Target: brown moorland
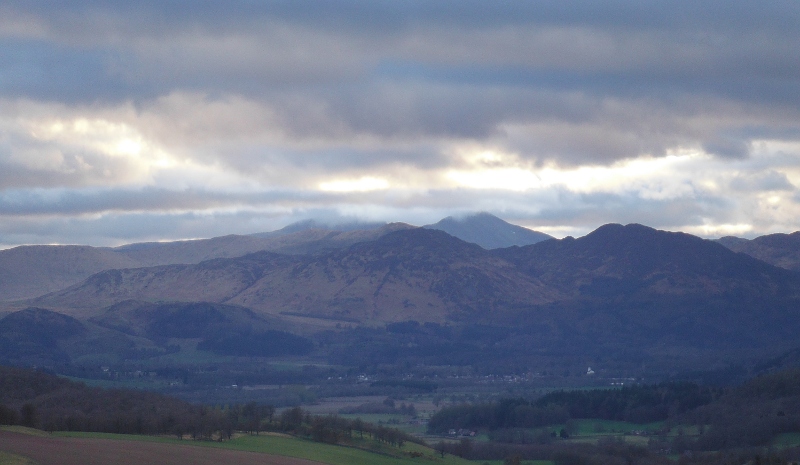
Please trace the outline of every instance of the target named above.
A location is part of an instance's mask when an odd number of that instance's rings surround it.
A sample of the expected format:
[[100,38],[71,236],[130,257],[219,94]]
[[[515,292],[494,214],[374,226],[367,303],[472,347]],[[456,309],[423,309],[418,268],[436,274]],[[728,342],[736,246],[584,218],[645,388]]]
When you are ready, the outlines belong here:
[[109,464],[128,465],[154,464],[161,465],[215,465],[223,463],[234,463],[242,465],[313,465],[319,462],[261,453],[141,441],[103,439],[36,436],[0,430],[0,450],[24,456],[34,460],[41,465],[105,465]]

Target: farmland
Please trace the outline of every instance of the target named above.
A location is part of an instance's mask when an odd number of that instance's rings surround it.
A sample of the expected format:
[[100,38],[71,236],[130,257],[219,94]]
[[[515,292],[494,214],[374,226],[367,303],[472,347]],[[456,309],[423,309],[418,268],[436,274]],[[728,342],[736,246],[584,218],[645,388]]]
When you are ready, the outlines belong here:
[[356,448],[322,444],[280,435],[241,436],[225,442],[189,441],[156,437],[87,433],[28,434],[36,430],[14,431],[7,429],[0,430],[0,450],[9,451],[7,462],[0,463],[21,464],[29,463],[22,457],[12,457],[11,453],[26,457],[42,465],[57,464],[83,464],[87,465],[112,463],[123,464],[159,463],[167,465],[232,463],[249,464],[300,465],[319,462],[335,465],[399,465],[421,463],[448,465],[463,465],[471,462],[448,455],[441,459],[434,450],[413,444],[407,444],[400,453],[392,451],[395,457],[388,455],[389,451],[377,449],[373,452]]

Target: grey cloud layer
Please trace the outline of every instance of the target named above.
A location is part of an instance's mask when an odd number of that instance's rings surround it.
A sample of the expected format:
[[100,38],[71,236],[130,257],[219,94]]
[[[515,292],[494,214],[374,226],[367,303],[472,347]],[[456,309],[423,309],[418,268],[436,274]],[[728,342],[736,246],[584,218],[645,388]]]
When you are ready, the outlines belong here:
[[[39,25],[40,37],[4,37],[2,90],[8,96],[24,96],[63,101],[132,100],[139,103],[178,90],[244,95],[275,109],[285,129],[302,137],[313,131],[328,130],[391,136],[483,137],[505,124],[548,120],[596,122],[603,117],[594,108],[609,100],[629,103],[662,115],[666,122],[689,115],[671,103],[690,98],[723,99],[743,113],[752,105],[779,109],[787,126],[798,117],[800,62],[795,56],[800,44],[800,6],[792,2],[702,2],[653,3],[645,2],[578,3],[538,2],[532,4],[469,2],[228,2],[224,3],[182,2],[119,4],[71,2],[69,8],[33,8],[26,12],[7,7],[7,14]],[[746,155],[747,127],[759,124],[745,119],[730,122],[728,127],[666,133],[670,143],[694,141],[723,156]],[[575,93],[586,102],[565,115],[552,101],[566,101]],[[665,143],[644,140],[632,149],[663,151]],[[630,148],[621,142],[618,155],[606,154],[605,158],[631,157]],[[656,135],[633,129],[642,139],[659,139]],[[553,153],[533,154],[558,160]],[[546,94],[552,102],[542,102],[539,94]],[[316,123],[310,130],[305,124],[308,119]],[[591,123],[585,136],[591,141]],[[571,132],[583,137],[579,127]]]

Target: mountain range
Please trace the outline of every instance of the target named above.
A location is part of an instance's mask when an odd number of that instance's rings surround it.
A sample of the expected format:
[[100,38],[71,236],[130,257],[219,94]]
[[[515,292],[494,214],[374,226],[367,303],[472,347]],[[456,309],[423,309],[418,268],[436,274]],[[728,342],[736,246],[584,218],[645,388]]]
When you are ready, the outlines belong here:
[[[380,340],[399,356],[415,356],[408,348],[426,341],[405,341],[406,333],[438,341],[430,353],[453,353],[455,347],[470,347],[474,357],[509,357],[513,359],[550,354],[605,355],[645,360],[648,356],[697,363],[748,356],[775,355],[797,348],[796,335],[800,330],[800,274],[774,250],[797,253],[785,237],[767,240],[706,240],[687,234],[662,231],[636,224],[608,224],[581,238],[548,239],[527,245],[488,249],[433,228],[417,228],[399,223],[336,233],[314,227],[256,240],[282,240],[283,246],[238,256],[222,256],[197,262],[106,269],[65,288],[10,305],[35,308],[12,314],[0,321],[0,341],[10,347],[21,342],[18,322],[44,321],[56,328],[79,328],[67,316],[87,329],[38,341],[60,359],[85,352],[87,334],[119,352],[122,341],[129,353],[165,353],[172,338],[202,338],[199,347],[245,354],[241,341],[286,340],[286,345],[308,351],[312,340],[322,350],[325,331],[349,331],[353,328],[411,328],[387,333]],[[187,243],[147,244],[111,249],[76,248],[89,256],[142,261],[149,257],[176,257],[188,250],[203,250],[206,255],[232,253],[235,237]],[[785,268],[731,249],[751,242],[773,251],[771,260]],[[206,329],[195,334],[157,334],[156,328],[191,321]],[[215,321],[221,332],[209,331]]]
[[[347,247],[356,243],[373,240],[389,232],[414,227],[403,223],[354,223],[331,225],[309,220],[290,225],[280,230],[250,235],[230,235],[208,239],[167,242],[136,243],[113,248],[76,245],[42,246],[23,246],[0,251],[0,302],[31,298],[61,289],[80,282],[95,273],[106,270],[177,264],[195,264],[215,258],[231,258],[262,251],[299,255],[320,254]],[[506,222],[489,214],[482,213],[464,219],[470,227],[463,226],[460,232],[451,230],[450,234],[470,242],[481,242],[474,239],[478,236],[493,247],[528,244],[549,237]],[[436,224],[450,224],[449,219]],[[432,225],[436,229],[443,229]]]

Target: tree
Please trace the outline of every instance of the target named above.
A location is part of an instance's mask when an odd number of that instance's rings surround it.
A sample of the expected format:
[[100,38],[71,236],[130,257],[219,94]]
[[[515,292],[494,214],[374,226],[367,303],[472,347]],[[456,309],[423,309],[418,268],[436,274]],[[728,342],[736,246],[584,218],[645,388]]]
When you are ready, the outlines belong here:
[[38,417],[36,408],[33,404],[29,403],[25,403],[21,409],[21,417],[20,424],[28,427],[35,428],[38,423]]
[[447,444],[443,441],[439,441],[436,446],[435,450],[439,452],[440,452],[442,458],[444,458],[446,450]]
[[15,425],[18,421],[18,415],[16,411],[4,405],[0,404],[0,425]]
[[304,414],[303,410],[299,407],[295,407],[282,412],[280,421],[281,423],[281,428],[285,431],[296,431],[300,429],[302,425]]

